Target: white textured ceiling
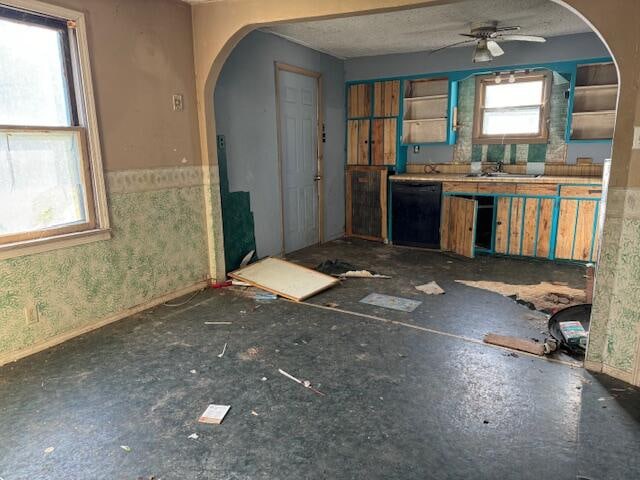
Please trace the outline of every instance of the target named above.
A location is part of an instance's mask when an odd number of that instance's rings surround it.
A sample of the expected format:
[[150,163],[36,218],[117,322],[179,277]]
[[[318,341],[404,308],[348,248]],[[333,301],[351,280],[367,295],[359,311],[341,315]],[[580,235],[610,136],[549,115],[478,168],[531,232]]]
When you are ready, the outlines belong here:
[[540,35],[547,37],[585,32],[591,30],[581,19],[567,9],[547,0],[467,0],[461,2],[415,9],[326,20],[284,24],[263,28],[262,30],[277,34],[295,42],[338,57],[343,58],[433,50],[463,40],[459,33],[468,33],[471,22],[499,21],[499,25],[518,25],[522,27],[518,34]]

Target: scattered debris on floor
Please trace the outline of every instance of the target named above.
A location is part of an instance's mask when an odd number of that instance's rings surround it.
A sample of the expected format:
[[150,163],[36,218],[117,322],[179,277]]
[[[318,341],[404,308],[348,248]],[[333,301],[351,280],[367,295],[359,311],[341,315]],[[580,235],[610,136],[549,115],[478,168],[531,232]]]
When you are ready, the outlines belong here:
[[253,411],[252,409],[251,414],[255,416],[259,416],[259,415],[254,409]]
[[362,303],[381,307],[406,312],[413,312],[422,302],[399,297],[375,293],[371,293],[359,301]]
[[558,311],[549,318],[548,325],[548,330],[551,335],[564,349],[570,353],[578,355],[584,355],[586,347],[590,325],[591,310],[592,308],[591,304],[582,304],[568,307]]
[[267,381],[267,377],[264,377],[264,375],[261,379],[262,382]]
[[193,369],[191,370],[190,371],[191,374],[195,374],[198,372],[194,369]]
[[213,289],[219,289],[228,287],[232,286],[232,280],[225,280],[227,281],[217,282],[212,282],[209,286]]
[[253,257],[255,253],[255,250],[252,250],[246,254],[241,261],[239,267],[241,268],[247,266]]
[[260,292],[255,294],[254,298],[256,301],[265,302],[277,300],[278,296],[275,294],[267,292],[263,293],[264,292]]
[[380,274],[376,272],[364,269],[349,263],[338,259],[334,260],[327,260],[318,265],[315,270],[325,274],[340,278],[375,278],[390,279],[391,277],[387,275]]
[[248,349],[243,352],[239,353],[238,356],[241,360],[246,361],[254,360],[255,359],[263,353],[263,348],[257,347],[249,347]]
[[193,433],[188,436],[189,439],[198,439],[199,437],[200,436],[196,433]]
[[486,343],[526,352],[541,356],[545,355],[544,345],[539,343],[533,342],[529,340],[516,337],[500,335],[492,333],[488,333],[483,340]]
[[307,380],[301,380],[288,373],[281,369],[278,369],[279,373],[301,385],[315,393],[322,396],[326,395],[322,392],[313,387],[311,383]]
[[417,290],[429,295],[438,295],[446,293],[435,281],[431,281],[431,282],[421,285],[414,286]]
[[223,349],[221,353],[217,355],[219,357],[217,358],[222,358],[224,355],[226,351],[227,347],[227,343],[225,343],[223,347]]
[[44,453],[47,454],[52,453],[55,449],[55,447],[48,447],[44,449]]
[[230,405],[220,405],[210,404],[198,420],[200,423],[215,424],[221,424],[226,415],[230,408]]
[[329,303],[325,303],[324,306],[331,308],[338,308],[340,305],[337,303],[331,302],[327,302]]
[[338,279],[311,269],[277,258],[269,257],[228,274],[232,278],[246,282],[256,287],[295,301],[302,301],[327,289],[339,283]]
[[231,325],[232,323],[233,322],[223,321],[205,321],[204,324],[207,325]]
[[232,286],[245,287],[251,287],[251,284],[249,283],[234,279],[233,281],[232,279]]
[[131,452],[131,448],[129,446],[125,445],[121,445],[120,448],[126,452]]
[[525,285],[509,284],[502,282],[487,281],[457,280],[455,282],[471,287],[477,288],[494,292],[513,299],[528,306],[533,309],[551,313],[564,306],[581,304],[585,302],[585,291],[564,285],[559,285],[548,282],[540,282],[539,284]]

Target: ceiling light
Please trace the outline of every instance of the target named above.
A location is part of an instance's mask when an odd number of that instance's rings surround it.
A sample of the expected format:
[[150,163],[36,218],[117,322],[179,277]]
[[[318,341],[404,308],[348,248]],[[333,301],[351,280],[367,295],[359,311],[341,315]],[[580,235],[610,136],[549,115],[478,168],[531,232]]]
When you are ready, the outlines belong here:
[[515,81],[515,76],[513,72],[509,75],[509,83],[514,83]]
[[502,78],[500,74],[496,72],[494,75],[494,80],[495,84],[500,84],[502,82]]
[[473,56],[473,63],[477,63],[488,62],[492,61],[493,57],[487,47],[487,39],[480,39],[477,44]]

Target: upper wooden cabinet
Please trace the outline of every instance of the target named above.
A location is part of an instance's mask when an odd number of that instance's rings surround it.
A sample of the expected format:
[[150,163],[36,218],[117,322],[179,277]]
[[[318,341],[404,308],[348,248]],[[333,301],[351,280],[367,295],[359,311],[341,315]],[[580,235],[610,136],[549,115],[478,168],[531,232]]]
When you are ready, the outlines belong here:
[[371,157],[373,165],[395,165],[396,161],[397,127],[397,118],[382,118],[380,119],[374,119],[372,124],[371,139]]
[[348,99],[347,106],[348,104],[347,112],[348,118],[358,118],[369,117],[371,114],[371,84],[361,83],[363,84],[353,84],[348,87]]
[[397,117],[399,113],[400,83],[399,79],[390,81],[374,82],[374,117]]
[[404,81],[403,110],[402,144],[446,143],[451,144],[455,143],[455,132],[457,121],[457,83],[450,82],[448,78],[425,78]]

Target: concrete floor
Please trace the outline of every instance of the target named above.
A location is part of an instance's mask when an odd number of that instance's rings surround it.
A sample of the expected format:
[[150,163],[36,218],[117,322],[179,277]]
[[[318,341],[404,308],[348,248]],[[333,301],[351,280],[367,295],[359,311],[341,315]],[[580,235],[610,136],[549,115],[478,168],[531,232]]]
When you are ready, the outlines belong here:
[[[5,479],[149,479],[366,479],[574,479],[579,475],[594,479],[640,479],[640,391],[620,382],[573,367],[522,355],[513,357],[500,349],[379,321],[279,300],[261,304],[230,289],[204,291],[182,307],[160,307],[121,321],[0,369],[0,478]],[[558,279],[579,287],[583,281],[580,267],[486,257],[464,261],[438,253],[394,248],[363,242],[337,242],[297,252],[292,258],[311,265],[335,257],[394,276],[391,280],[351,280],[309,300],[317,305],[335,301],[342,308],[478,339],[489,330],[539,338],[544,319],[505,297],[453,283],[454,279],[490,279],[524,283]],[[422,300],[423,304],[410,314],[359,304],[358,300],[372,291]],[[209,403],[231,404],[232,408],[222,425],[199,425],[196,420]],[[413,285],[435,279],[448,293],[430,298],[413,290]],[[311,382],[327,395],[321,397],[277,373],[279,368]],[[231,321],[233,325],[205,325],[204,321]],[[217,358],[226,342],[228,346],[223,358]],[[196,431],[199,439],[187,438]]]

